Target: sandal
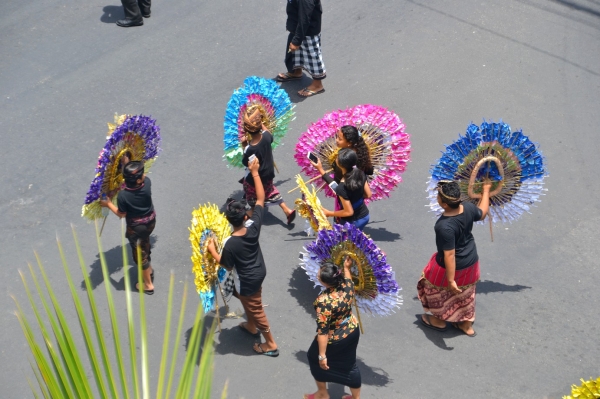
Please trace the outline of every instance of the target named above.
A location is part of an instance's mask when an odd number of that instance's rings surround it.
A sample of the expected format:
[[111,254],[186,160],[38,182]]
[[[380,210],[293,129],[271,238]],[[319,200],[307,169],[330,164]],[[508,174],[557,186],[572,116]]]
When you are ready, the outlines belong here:
[[287,225],[289,225],[295,220],[296,214],[296,210],[294,210],[288,215],[287,216]]
[[[151,295],[155,294],[154,293],[154,289],[152,290],[144,290],[144,294]],[[139,292],[139,283],[136,283],[135,287],[135,291]]]
[[430,316],[427,314],[423,314],[420,318],[421,323],[426,327],[436,331],[442,332],[446,331],[448,327],[447,324],[443,327],[438,327],[431,324],[430,320]]
[[274,80],[278,82],[285,82],[297,80],[301,79],[303,75],[297,76],[292,75],[288,72],[286,72],[282,74],[281,73],[277,75],[277,76]]
[[[304,88],[298,92],[298,95],[305,98],[311,97],[315,95],[323,93],[325,90],[324,88],[316,92],[311,90],[308,90],[308,88]],[[300,94],[302,93],[308,93],[306,94]]]
[[241,330],[257,339],[260,338],[260,333],[258,330],[256,333],[252,333],[245,327],[247,324],[247,322],[243,322],[238,325],[238,326]]
[[351,395],[345,395],[341,398],[344,399],[353,399],[353,396]]
[[459,323],[451,323],[453,327],[454,327],[460,330],[461,332],[469,337],[475,337],[477,334],[475,330],[474,332],[474,329],[472,334],[469,334],[459,326]]
[[[279,352],[278,349],[268,351],[264,351],[262,347],[261,348],[261,343],[256,343],[253,347],[253,349],[256,353],[271,357],[275,357],[279,356]],[[258,347],[258,351],[257,349]]]

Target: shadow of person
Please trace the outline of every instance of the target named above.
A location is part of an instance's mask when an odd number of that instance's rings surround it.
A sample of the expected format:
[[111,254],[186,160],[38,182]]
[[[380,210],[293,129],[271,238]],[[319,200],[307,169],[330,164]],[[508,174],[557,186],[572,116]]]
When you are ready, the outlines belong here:
[[447,330],[442,332],[433,330],[423,325],[421,318],[422,314],[415,315],[416,319],[413,323],[420,329],[422,330],[426,338],[432,342],[436,346],[441,349],[446,350],[453,350],[455,347],[450,347],[445,343],[444,337],[449,338],[455,337],[463,334],[459,330],[455,329],[449,325],[448,326]]
[[[195,361],[198,366],[199,364],[205,343],[206,345],[207,336],[211,328],[215,328],[215,335],[219,334],[217,324],[216,315],[212,314],[213,313],[204,315],[199,338],[199,346],[198,351],[196,355]],[[191,337],[193,326],[184,332],[184,343],[185,351],[187,352],[191,344]],[[221,314],[222,318],[225,314],[224,312]]]
[[[133,291],[137,290],[135,286],[138,281],[138,273],[137,266],[131,266],[124,272],[129,274],[130,289]],[[125,278],[124,276],[118,281],[114,279],[109,275],[109,281],[115,290],[121,291],[125,291]]]
[[372,240],[376,241],[380,241],[393,242],[397,240],[402,240],[401,235],[397,233],[391,232],[382,227],[376,228],[369,227],[369,224],[364,228],[363,232],[369,236]]
[[[361,375],[362,384],[371,386],[384,387],[393,381],[385,370],[377,367],[370,367],[359,357],[357,357],[356,363]],[[345,386],[337,384],[329,383],[329,392],[331,397],[341,397],[347,393],[344,392]],[[297,360],[307,365],[309,365],[306,351],[298,351],[294,353]]]
[[293,80],[288,82],[281,83],[280,86],[281,89],[285,90],[289,97],[291,102],[295,104],[303,102],[307,97],[303,97],[298,94],[299,91],[306,87],[310,85],[312,81],[311,77],[303,74],[302,78],[297,80]]
[[120,4],[119,6],[113,5],[108,5],[103,8],[104,14],[101,16],[100,21],[106,23],[116,23],[116,21],[125,18],[123,7]]
[[[103,253],[106,261],[107,269],[109,277],[113,274],[122,270],[125,265],[130,267],[130,261],[133,262],[130,245],[126,245],[126,258],[123,259],[123,246],[117,246]],[[96,260],[90,266],[91,270],[89,276],[92,288],[93,290],[104,281],[100,258],[100,254],[96,254]],[[135,287],[135,283],[138,281],[137,266],[132,266],[128,271],[132,287]],[[110,283],[118,290],[125,290],[124,277],[119,280],[120,281],[110,278]],[[151,245],[153,248],[158,240],[158,235],[151,235],[150,240]],[[83,280],[80,285],[81,289],[86,291],[85,280]]]
[[320,288],[314,287],[314,283],[310,281],[304,270],[298,266],[294,270],[290,279],[288,293],[295,298],[300,306],[310,315],[314,315],[314,310],[313,303],[320,291]]
[[507,285],[502,283],[491,281],[480,281],[476,286],[476,294],[486,294],[500,292],[500,293],[509,292],[518,292],[522,291],[526,289],[531,289],[532,287],[520,285]]

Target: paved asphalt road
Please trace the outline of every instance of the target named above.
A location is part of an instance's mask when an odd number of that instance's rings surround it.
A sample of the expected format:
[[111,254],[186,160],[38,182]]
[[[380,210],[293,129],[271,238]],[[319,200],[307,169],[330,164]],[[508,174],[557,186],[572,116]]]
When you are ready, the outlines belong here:
[[[295,142],[308,125],[329,111],[366,102],[387,106],[403,118],[411,137],[414,152],[403,182],[390,199],[371,205],[372,222],[366,229],[388,255],[404,292],[404,307],[390,318],[367,318],[358,351],[365,398],[560,398],[580,378],[600,375],[599,256],[598,236],[600,187],[595,167],[600,148],[597,138],[600,109],[600,0],[400,0],[388,1],[324,0],[323,47],[327,69],[326,94],[302,101],[294,93],[308,81],[288,86],[298,114],[276,156],[281,173],[275,178],[283,193],[293,187],[293,177],[299,170],[292,159]],[[152,172],[155,205],[158,213],[153,259],[156,270],[156,295],[148,297],[153,377],[157,370],[170,269],[175,273],[177,294],[191,277],[187,228],[192,208],[208,201],[220,204],[237,189],[241,171],[228,169],[221,159],[223,115],[228,98],[248,74],[272,77],[282,70],[285,44],[285,0],[155,1],[151,17],[142,28],[122,29],[113,24],[123,13],[118,1],[25,0],[0,3],[0,302],[1,398],[32,397],[25,376],[34,377],[27,362],[30,356],[13,311],[12,293],[27,306],[18,270],[26,270],[37,249],[50,272],[71,322],[76,326],[55,241],[56,233],[65,242],[72,271],[81,276],[69,229],[72,222],[79,232],[84,257],[100,298],[105,297],[93,227],[80,218],[80,208],[114,112],[152,114],[161,126],[164,150]],[[495,241],[491,244],[487,225],[474,228],[483,272],[477,295],[477,336],[474,340],[453,331],[442,334],[423,330],[416,321],[422,310],[416,298],[416,282],[434,247],[433,216],[426,208],[425,190],[429,167],[440,153],[472,121],[479,124],[483,118],[502,119],[539,141],[549,166],[548,194],[539,205],[515,224],[495,226]],[[282,354],[277,360],[253,355],[250,340],[234,328],[240,320],[224,320],[224,331],[216,338],[215,393],[229,380],[229,398],[298,398],[315,388],[304,357],[315,331],[311,303],[317,293],[297,265],[297,254],[305,242],[300,222],[290,231],[282,222],[283,214],[277,208],[271,212],[261,238],[268,269],[264,290],[266,310]],[[119,302],[123,297],[123,269],[118,266],[121,240],[118,219],[110,217],[102,237],[112,273],[112,288]],[[343,387],[333,386],[330,397],[341,398]],[[185,328],[192,327],[191,310]],[[290,205],[295,196],[284,195]]]

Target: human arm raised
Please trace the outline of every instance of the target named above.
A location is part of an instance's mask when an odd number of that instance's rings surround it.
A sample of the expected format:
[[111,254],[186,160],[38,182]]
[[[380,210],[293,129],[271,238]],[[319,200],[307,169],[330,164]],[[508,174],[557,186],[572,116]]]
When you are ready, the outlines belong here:
[[478,207],[482,212],[482,215],[480,219],[481,220],[485,219],[485,218],[488,213],[489,209],[490,197],[489,195],[492,184],[491,180],[490,180],[486,178],[483,183],[482,194],[482,196],[479,202]]
[[258,172],[260,165],[257,157],[252,163],[249,163],[248,167],[253,178],[257,200],[255,205],[264,206],[265,196],[264,188]]

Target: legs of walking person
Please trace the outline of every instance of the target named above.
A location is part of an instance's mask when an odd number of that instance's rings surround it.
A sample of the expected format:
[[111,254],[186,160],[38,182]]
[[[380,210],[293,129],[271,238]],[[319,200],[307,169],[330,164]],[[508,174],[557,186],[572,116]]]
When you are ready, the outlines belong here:
[[151,14],[151,0],[138,0],[138,6],[140,10],[142,17],[147,18],[149,18]]
[[350,388],[351,393],[352,395],[352,399],[360,399],[360,394],[361,388]]
[[143,25],[143,20],[139,5],[138,4],[138,0],[121,0],[124,10],[125,15],[125,19],[119,20],[115,23],[119,26],[124,27],[128,27],[139,26]]
[[[154,289],[152,277],[153,270],[151,264],[151,249],[150,236],[155,227],[156,220],[153,220],[146,224],[135,226],[127,226],[126,231],[126,237],[129,241],[132,251],[133,259],[136,266],[141,262],[142,268],[142,281],[144,284],[144,289],[148,291],[153,291]],[[138,259],[138,246],[141,254],[141,259]],[[136,284],[136,288],[138,288],[138,284]]]
[[326,382],[322,382],[315,380],[315,382],[317,386],[317,391],[313,394],[315,399],[329,399],[329,394],[327,388],[327,384]]
[[261,293],[262,295],[262,287],[257,292],[249,296],[237,295],[246,313],[248,321],[246,328],[251,332],[257,330],[261,332],[265,340],[265,343],[259,344],[257,343],[264,352],[276,350],[277,346],[272,335],[263,307]]
[[294,35],[293,33],[289,33],[286,45],[286,54],[284,62],[286,66],[287,72],[278,74],[277,80],[284,82],[287,80],[295,80],[299,78],[303,75],[302,68],[300,67],[294,67],[294,53],[287,51],[289,50],[289,46],[292,40]]

